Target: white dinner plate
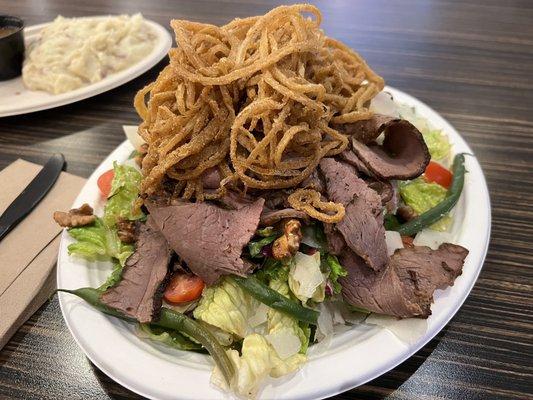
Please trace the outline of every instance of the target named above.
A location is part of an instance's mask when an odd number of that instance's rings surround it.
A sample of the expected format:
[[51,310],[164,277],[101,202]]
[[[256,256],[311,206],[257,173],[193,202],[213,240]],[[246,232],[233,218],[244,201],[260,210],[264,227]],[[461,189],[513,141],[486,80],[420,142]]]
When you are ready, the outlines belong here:
[[[5,81],[0,81],[0,117],[18,115],[52,108],[76,102],[102,93],[117,87],[139,76],[154,66],[166,56],[172,44],[172,37],[166,29],[153,21],[145,20],[145,24],[155,34],[156,38],[153,50],[142,59],[128,68],[108,76],[99,82],[68,92],[56,95],[43,91],[34,91],[27,89],[24,85],[21,77]],[[45,23],[24,28],[24,35],[26,44],[36,39],[40,31],[50,23]],[[86,17],[93,19],[106,18],[103,16],[97,17]]]
[[[319,345],[311,348],[308,362],[297,373],[274,380],[270,380],[258,397],[266,399],[318,399],[333,395],[365,383],[390,370],[414,354],[436,335],[458,311],[474,284],[482,267],[489,242],[491,219],[488,191],[480,165],[474,156],[466,156],[467,173],[463,193],[455,211],[455,221],[459,221],[452,241],[469,249],[463,272],[452,287],[436,292],[431,316],[422,324],[416,319],[401,321],[403,333],[408,332],[408,341],[380,326],[362,324],[335,336],[327,346]],[[75,296],[60,292],[60,305],[68,327],[79,345],[93,363],[111,378],[134,392],[152,399],[219,399],[223,394],[209,382],[213,364],[208,356],[161,347],[137,337],[131,325],[96,311]],[[96,287],[104,281],[111,268],[108,264],[92,264],[67,256],[67,245],[73,241],[65,230],[62,237],[57,270],[57,287],[71,289],[88,286]],[[444,131],[449,137],[455,152],[473,152],[453,127],[434,111],[418,100],[395,89],[387,88],[398,102],[414,106],[419,114],[428,119],[431,125]],[[101,210],[102,203],[96,183],[97,177],[112,166],[113,160],[124,161],[133,149],[127,141],[116,149],[94,172],[76,200],[74,207],[86,202]]]

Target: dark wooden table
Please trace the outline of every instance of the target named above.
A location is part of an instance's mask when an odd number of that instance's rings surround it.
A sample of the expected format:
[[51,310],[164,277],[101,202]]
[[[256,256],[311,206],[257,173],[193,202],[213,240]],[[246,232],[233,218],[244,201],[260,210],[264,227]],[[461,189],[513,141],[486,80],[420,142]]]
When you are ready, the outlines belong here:
[[[389,84],[408,92],[431,105],[455,126],[473,148],[486,174],[491,194],[493,225],[490,249],[478,282],[462,308],[443,331],[417,354],[382,377],[336,397],[346,399],[434,399],[524,399],[533,397],[533,292],[532,288],[533,186],[533,2],[492,0],[444,1],[329,1],[316,2],[324,12],[324,31],[358,50]],[[66,155],[68,171],[86,177],[123,139],[121,125],[139,122],[131,104],[134,93],[157,75],[165,62],[118,89],[72,105],[22,116],[0,119],[0,168],[20,157],[42,163],[51,152],[60,151]],[[133,399],[139,397],[112,381],[91,364],[70,336],[55,299],[42,307],[19,331],[0,353],[0,398],[49,399]],[[140,12],[167,27],[170,17],[222,24],[233,18],[263,13],[276,4],[262,0],[185,1],[155,0],[50,0],[46,1],[0,0],[0,12],[22,16],[28,25],[49,21],[57,15],[74,16]]]

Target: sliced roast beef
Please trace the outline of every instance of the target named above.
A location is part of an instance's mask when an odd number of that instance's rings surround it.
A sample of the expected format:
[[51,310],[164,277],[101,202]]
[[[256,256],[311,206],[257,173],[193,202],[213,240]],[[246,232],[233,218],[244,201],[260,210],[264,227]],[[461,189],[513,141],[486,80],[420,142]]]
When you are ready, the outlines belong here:
[[352,136],[353,139],[361,143],[367,144],[373,142],[380,134],[383,131],[384,127],[392,118],[388,116],[379,114],[375,114],[370,119],[358,121],[354,123],[338,124],[333,125],[333,128],[338,130],[342,133]]
[[287,199],[290,193],[287,190],[281,189],[278,190],[271,190],[265,191],[260,195],[265,198],[265,207],[271,210],[277,210],[291,207]]
[[242,249],[250,240],[257,228],[263,207],[264,200],[260,198],[253,203],[244,206],[237,210],[228,210],[207,202],[197,203],[183,203],[159,208],[157,205],[147,204],[148,209],[162,233],[172,247],[192,272],[199,276],[209,285],[215,283],[221,275],[230,274],[244,275],[250,270],[250,264],[245,264],[241,258]]
[[338,161],[332,158],[323,158],[320,163],[320,168],[325,178],[328,196],[328,200],[346,205],[356,197],[362,197],[365,201],[373,210],[380,211],[381,207],[381,200],[378,194],[373,190],[369,188],[365,181],[358,177],[355,169],[350,165],[346,163]]
[[344,238],[340,232],[336,228],[335,224],[324,224],[324,232],[327,240],[328,252],[334,255],[340,255],[342,251],[346,245]]
[[359,159],[351,149],[348,149],[340,153],[339,157],[344,161],[356,168],[356,170],[363,174],[367,176],[372,176],[372,174],[368,169],[364,163]]
[[318,171],[318,170],[315,169],[311,175],[303,181],[300,185],[303,188],[308,188],[313,189],[321,193],[324,193],[326,189],[325,184],[323,180]]
[[171,251],[166,240],[149,216],[146,222],[140,226],[135,251],[128,259],[124,268],[121,281],[115,286],[107,290],[101,297],[102,302],[143,323],[151,322],[156,316],[161,306],[161,297],[168,271],[168,266],[171,256]]
[[336,224],[336,228],[342,235],[347,245],[368,264],[368,266],[375,270],[380,270],[388,261],[387,247],[385,236],[385,229],[383,225],[383,213],[376,215],[374,211],[365,201],[363,197],[357,197],[346,206],[346,212],[343,220]]
[[404,318],[411,317],[428,317],[431,313],[430,307],[433,300],[433,293],[438,288],[444,288],[452,285],[456,277],[461,274],[463,265],[468,252],[465,248],[454,244],[444,243],[436,251],[426,247],[417,247],[400,249],[395,252],[386,268],[377,272],[370,269],[360,257],[345,249],[340,258],[340,262],[348,270],[348,275],[340,280],[344,299],[350,304],[370,311]]
[[241,194],[231,190],[227,190],[225,194],[220,198],[216,200],[220,203],[224,208],[232,210],[238,210],[244,207],[250,206],[254,201],[251,197]]
[[275,224],[284,219],[291,218],[297,219],[309,222],[309,216],[305,212],[293,209],[294,208],[287,208],[279,210],[269,210],[265,208],[262,213],[260,219],[260,224],[263,226],[270,226]]
[[327,191],[329,200],[343,204],[346,210],[345,217],[333,227],[328,227],[326,234],[328,241],[328,246],[334,254],[338,254],[341,247],[340,233],[349,247],[366,261],[371,268],[378,270],[384,266],[388,260],[385,236],[385,230],[383,226],[382,201],[378,193],[370,188],[365,181],[359,178],[355,170],[351,165],[329,158],[325,158],[319,164],[326,181]]
[[[382,118],[379,127],[380,131],[384,131],[385,135],[383,145],[369,144],[368,145],[353,138],[352,141],[352,148],[356,156],[366,167],[371,175],[381,180],[396,179],[406,180],[415,178],[423,173],[430,160],[430,155],[421,133],[418,129],[406,120],[390,118],[384,124]],[[381,116],[375,116],[375,118],[381,118]]]

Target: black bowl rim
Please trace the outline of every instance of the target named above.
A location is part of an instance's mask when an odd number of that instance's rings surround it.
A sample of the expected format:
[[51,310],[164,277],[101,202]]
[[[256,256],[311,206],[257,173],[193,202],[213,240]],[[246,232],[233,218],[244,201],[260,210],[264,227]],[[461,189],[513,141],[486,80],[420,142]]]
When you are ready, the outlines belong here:
[[0,28],[3,27],[10,27],[17,28],[17,30],[8,35],[1,38],[0,40],[8,38],[18,33],[23,30],[25,26],[24,21],[24,20],[18,17],[10,15],[4,14],[0,14]]

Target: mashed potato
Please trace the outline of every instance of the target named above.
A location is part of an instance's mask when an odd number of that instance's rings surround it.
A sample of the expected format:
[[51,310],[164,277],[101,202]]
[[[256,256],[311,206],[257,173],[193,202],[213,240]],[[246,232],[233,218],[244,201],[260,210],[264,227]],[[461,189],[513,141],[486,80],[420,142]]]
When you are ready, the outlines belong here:
[[28,88],[34,90],[42,90],[55,94],[67,92],[100,81],[109,75],[129,67],[151,52],[155,43],[155,35],[145,23],[142,15],[136,14],[132,16],[123,15],[114,17],[98,18],[65,18],[58,16],[53,22],[42,30],[39,39],[31,44],[27,50],[23,71],[23,81]]

